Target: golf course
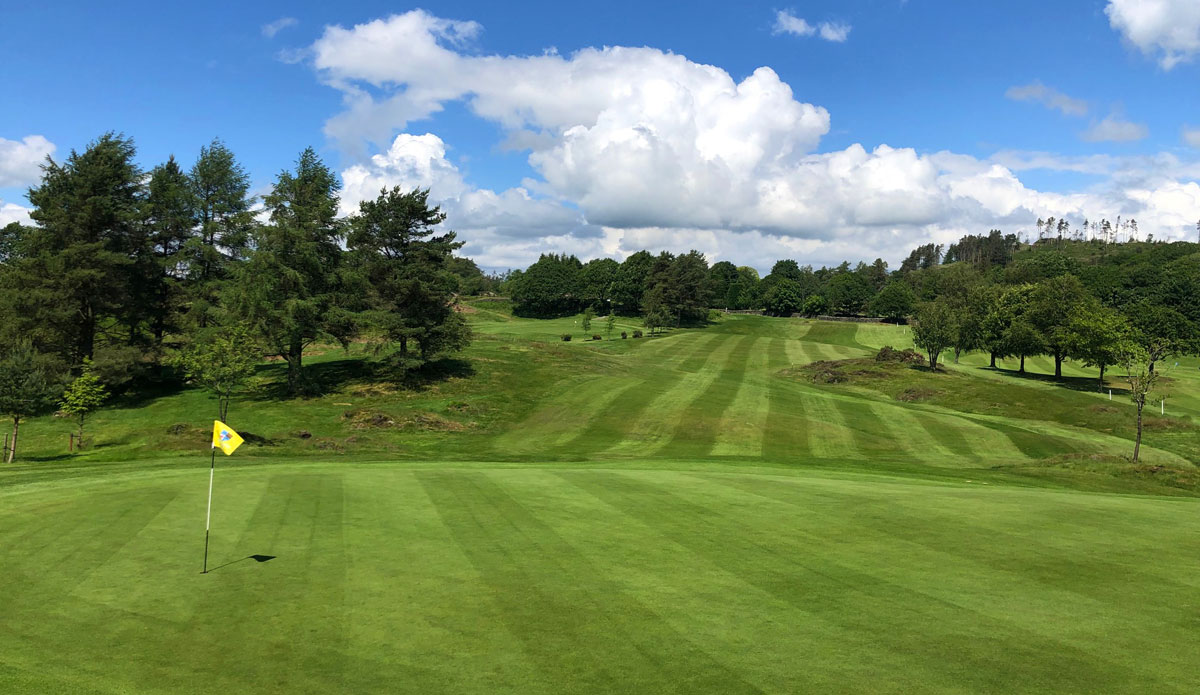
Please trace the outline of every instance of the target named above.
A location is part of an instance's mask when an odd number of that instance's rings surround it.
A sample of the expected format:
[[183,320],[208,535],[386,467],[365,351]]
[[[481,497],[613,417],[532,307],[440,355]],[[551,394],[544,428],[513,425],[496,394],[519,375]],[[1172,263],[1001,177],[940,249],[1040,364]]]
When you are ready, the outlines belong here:
[[620,318],[602,341],[587,340],[578,318],[522,319],[503,301],[471,300],[460,307],[475,337],[467,350],[441,362],[419,383],[387,384],[365,375],[368,346],[321,347],[305,358],[325,392],[307,399],[280,399],[281,361],[259,364],[254,390],[233,400],[227,421],[247,443],[216,463],[209,573],[201,574],[213,398],[196,388],[120,397],[88,418],[89,449],[67,452],[73,422],[46,415],[23,423],[21,459],[0,469],[0,693],[415,692],[419,693],[1099,693],[1190,693],[1200,691],[1200,474],[1200,362],[1171,359],[1147,416],[1140,464],[1132,465],[1135,410],[1115,369],[1101,388],[1095,371],[1067,362],[1058,381],[1046,356],[989,367],[987,354],[943,355],[943,371],[875,362],[880,347],[911,348],[910,329],[888,324],[727,315],[707,325],[626,339],[642,322]]

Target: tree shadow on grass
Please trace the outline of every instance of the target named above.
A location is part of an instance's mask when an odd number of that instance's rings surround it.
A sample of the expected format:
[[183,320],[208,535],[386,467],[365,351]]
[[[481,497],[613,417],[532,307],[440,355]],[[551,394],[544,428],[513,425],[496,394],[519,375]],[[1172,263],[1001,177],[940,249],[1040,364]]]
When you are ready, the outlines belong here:
[[993,371],[1017,379],[1045,383],[1075,391],[1090,393],[1107,393],[1110,389],[1115,396],[1128,394],[1128,389],[1113,385],[1106,381],[1103,387],[1099,384],[1098,378],[1092,377],[1066,376],[1058,378],[1050,374],[1045,374],[1028,371],[1024,373],[1011,369],[993,368],[989,366],[985,366],[978,369]]
[[[353,384],[386,382],[408,390],[421,391],[441,382],[456,378],[469,378],[477,374],[473,366],[468,360],[455,357],[445,357],[428,361],[416,366],[408,366],[398,359],[382,359],[376,360],[355,357],[319,362],[305,366],[306,393],[300,397],[316,397],[339,390]],[[288,392],[286,363],[273,363],[257,367],[256,374],[260,379],[260,384],[249,396],[249,400],[266,401],[284,401],[294,397]]]

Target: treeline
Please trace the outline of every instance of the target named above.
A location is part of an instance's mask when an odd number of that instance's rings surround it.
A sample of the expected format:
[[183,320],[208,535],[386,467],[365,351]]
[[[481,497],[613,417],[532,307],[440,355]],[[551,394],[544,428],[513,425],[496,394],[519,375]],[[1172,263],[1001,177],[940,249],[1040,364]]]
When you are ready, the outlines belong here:
[[338,217],[340,180],[310,147],[302,152],[292,168],[280,172],[261,202],[251,196],[248,176],[231,151],[218,140],[203,148],[189,169],[173,158],[147,172],[138,166],[133,139],[109,133],[60,161],[46,160],[41,181],[28,191],[35,226],[9,224],[0,233],[0,387],[7,389],[0,407],[16,420],[38,410],[21,402],[47,404],[45,396],[9,397],[16,390],[43,391],[87,371],[112,391],[172,360],[174,353],[207,344],[234,331],[259,354],[285,359],[289,392],[298,395],[313,390],[303,364],[305,349],[317,341],[375,341],[388,368],[409,370],[436,356],[465,348],[470,336],[464,320],[453,308],[455,293],[490,291],[498,282],[482,274],[472,261],[452,255],[463,244],[440,226],[446,215],[428,204],[427,191],[384,190],[348,218]]
[[935,266],[908,274],[904,279],[921,303],[913,308],[918,324],[924,326],[927,350],[950,349],[957,355],[978,349],[990,353],[993,366],[998,358],[1018,358],[1023,372],[1025,358],[1044,354],[1054,359],[1056,376],[1061,377],[1061,364],[1070,358],[1100,369],[1102,380],[1105,368],[1138,358],[1146,363],[1150,371],[1167,356],[1200,353],[1200,248],[1197,244],[1129,242],[1097,254],[1089,241],[1064,241],[1064,245],[1039,244],[1018,254],[1010,264],[986,268],[963,262]]
[[600,314],[642,315],[651,327],[680,325],[706,319],[709,308],[764,310],[781,316],[803,311],[814,315],[831,311],[846,314],[862,313],[888,281],[887,264],[878,258],[873,264],[860,263],[853,269],[847,262],[833,269],[798,265],[794,260],[777,261],[769,275],[761,279],[755,269],[722,261],[709,266],[703,254],[695,250],[679,255],[665,252],[655,255],[643,250],[632,254],[621,263],[609,258],[598,258],[585,263],[570,255],[545,254],[527,269],[510,272],[501,289],[511,296],[516,314],[533,317],[552,317],[576,313],[589,308]]

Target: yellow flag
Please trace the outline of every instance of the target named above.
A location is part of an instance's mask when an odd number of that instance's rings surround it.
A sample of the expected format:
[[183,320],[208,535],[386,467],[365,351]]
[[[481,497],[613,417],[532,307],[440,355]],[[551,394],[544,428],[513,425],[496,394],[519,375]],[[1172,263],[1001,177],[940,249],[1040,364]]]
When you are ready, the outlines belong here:
[[227,425],[215,419],[214,426],[212,444],[213,448],[219,448],[227,455],[231,455],[244,441],[242,437],[235,431]]

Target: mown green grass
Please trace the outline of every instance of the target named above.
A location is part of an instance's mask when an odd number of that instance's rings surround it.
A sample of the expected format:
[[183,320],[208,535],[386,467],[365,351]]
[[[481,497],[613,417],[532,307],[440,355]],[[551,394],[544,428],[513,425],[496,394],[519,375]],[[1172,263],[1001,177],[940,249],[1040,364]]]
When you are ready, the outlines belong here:
[[[235,402],[228,421],[256,438],[217,468],[211,574],[200,574],[212,401],[194,389],[117,402],[88,422],[96,443],[81,455],[65,453],[67,421],[42,417],[23,427],[23,461],[0,469],[0,692],[514,692],[1195,692],[1200,686],[1194,652],[1200,515],[1195,486],[1200,408],[1195,360],[1172,367],[1168,413],[1147,431],[1142,469],[1130,468],[1132,406],[1119,390],[1112,401],[1085,380],[1095,373],[1069,364],[1066,383],[987,368],[986,356],[968,355],[941,375],[909,370],[838,384],[815,384],[801,368],[815,361],[866,358],[883,345],[911,346],[905,327],[742,316],[641,340],[559,341],[577,317],[543,322],[513,318],[504,302],[476,302],[470,318],[478,338],[461,360],[444,363],[418,386],[378,383],[365,366],[363,349],[327,351],[309,358],[327,393],[309,400],[275,400],[281,366],[264,364],[259,390]],[[934,392],[915,401],[895,398],[913,388]],[[1034,359],[1026,366],[1044,375],[1050,366]]]
[[[0,624],[0,691],[12,692],[1194,692],[1200,679],[1193,655],[1198,579],[1184,569],[1193,566],[1200,523],[1196,501],[804,471],[571,466],[272,464],[219,472],[211,574],[198,574],[205,485],[203,468],[45,485],[3,495],[0,532],[4,619]],[[246,557],[255,554],[277,556],[262,565]]]

